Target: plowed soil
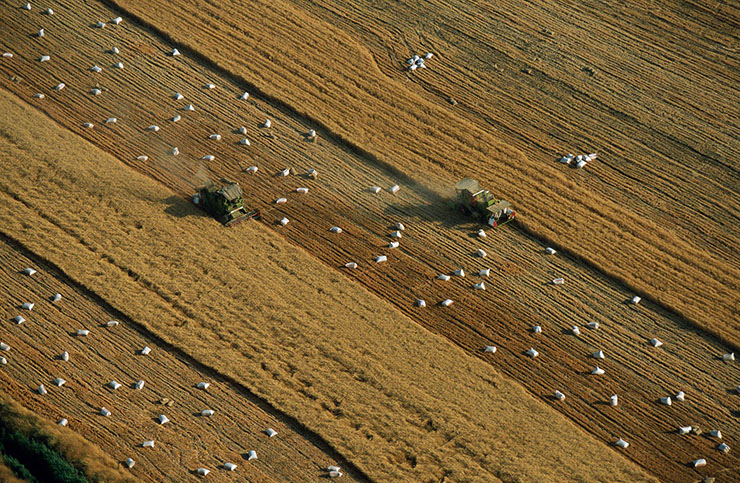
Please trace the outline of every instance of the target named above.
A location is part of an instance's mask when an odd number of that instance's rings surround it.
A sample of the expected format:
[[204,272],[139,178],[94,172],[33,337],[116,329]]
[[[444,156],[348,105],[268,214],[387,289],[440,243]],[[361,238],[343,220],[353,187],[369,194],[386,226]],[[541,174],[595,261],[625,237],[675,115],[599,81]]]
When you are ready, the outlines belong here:
[[[718,356],[732,349],[695,326],[695,322],[732,341],[738,341],[733,316],[737,300],[734,227],[716,228],[736,216],[736,186],[731,178],[713,220],[701,242],[680,241],[658,221],[662,194],[645,222],[599,196],[627,199],[630,189],[642,194],[642,185],[553,167],[553,137],[525,150],[526,129],[503,129],[502,137],[528,153],[528,157],[480,132],[470,120],[483,112],[472,107],[463,115],[446,112],[440,100],[415,106],[431,119],[443,112],[439,125],[455,125],[465,133],[455,144],[423,119],[408,120],[395,109],[383,110],[361,96],[337,110],[321,110],[327,98],[340,105],[349,89],[329,87],[334,77],[324,76],[320,95],[296,81],[291,89],[284,84],[296,76],[308,79],[297,53],[271,48],[248,50],[257,56],[239,63],[235,48],[219,49],[201,29],[227,30],[218,36],[227,46],[250,37],[249,47],[271,39],[258,29],[238,29],[228,20],[237,14],[227,4],[218,24],[205,22],[217,6],[194,3],[196,10],[168,9],[177,21],[163,10],[145,14],[152,23],[182,25],[180,32],[200,32],[203,43],[186,42],[197,50],[175,58],[166,55],[173,44],[127,17],[123,24],[94,30],[90,24],[119,14],[95,4],[47,18],[11,11],[3,46],[16,54],[12,61],[3,58],[4,86],[63,125],[186,197],[202,181],[227,176],[241,182],[249,206],[263,209],[263,227],[311,253],[334,270],[353,260],[360,266],[345,273],[425,327],[493,365],[606,444],[622,437],[632,444],[624,454],[661,479],[687,481],[709,475],[737,479],[738,458],[715,451],[716,441],[706,437],[679,437],[674,430],[680,425],[696,424],[707,429],[722,428],[727,444],[737,447],[736,365],[723,363]],[[456,177],[490,166],[504,177],[504,192],[540,212],[522,214],[522,226],[489,231],[485,239],[473,237],[479,227],[453,213],[446,201]],[[328,66],[328,52],[336,43],[351,47],[336,50],[337,62],[352,70],[364,62],[371,74],[382,77],[365,56],[349,65],[346,57],[359,48],[348,37],[310,14],[291,24],[302,33],[316,24],[338,36],[307,43]],[[174,198],[158,216],[201,217]],[[318,169],[318,180],[274,174],[287,167]],[[399,221],[407,226],[399,249],[386,249],[392,227]],[[569,251],[548,258],[538,239],[547,235]],[[450,164],[451,152],[470,136],[482,139],[461,151],[459,165]],[[253,95],[246,103],[236,98],[251,87],[240,76],[246,77],[270,96]],[[659,397],[686,391],[687,401],[667,407],[658,404]],[[635,292],[621,283],[622,279],[649,298],[638,307],[625,303]],[[293,17],[275,7],[275,14],[260,18],[268,26]],[[469,276],[444,282],[433,278],[461,267]],[[466,105],[482,93],[470,88],[455,96]],[[253,145],[241,146],[235,128],[245,125]],[[401,184],[398,194],[368,192],[370,185],[386,187]],[[268,69],[268,64],[286,68],[289,58],[296,73],[283,76]],[[505,165],[481,160],[493,150],[510,160]],[[47,36],[39,40],[26,38],[38,25],[47,25]],[[706,457],[710,464],[695,471],[686,464],[697,457]],[[309,128],[319,129],[319,142],[309,144],[303,136]],[[5,190],[21,200],[34,195],[8,185]],[[185,314],[191,315],[180,288],[172,289]],[[621,405],[613,409],[604,403],[614,392],[620,396]],[[571,125],[565,138],[574,143],[581,126]],[[41,50],[55,53],[49,63],[37,64]],[[735,149],[736,133],[729,129],[725,149]],[[487,280],[472,275],[485,266],[493,269]],[[368,78],[348,72],[345,79],[357,79],[359,91]],[[676,170],[665,183],[672,186],[685,177]],[[370,465],[354,447],[353,457],[364,469]],[[560,403],[549,396],[558,388],[568,396]],[[588,375],[596,363],[608,371],[602,376]],[[530,177],[517,185],[512,173],[520,170]],[[495,355],[480,353],[488,343],[500,347]],[[607,353],[605,362],[589,358],[599,348]],[[417,97],[432,84],[407,87]],[[250,164],[261,168],[255,177],[241,171]],[[456,302],[446,309],[435,305],[448,296]],[[484,280],[488,291],[472,291],[472,284]],[[536,360],[523,355],[532,346],[541,353]],[[659,349],[647,344],[653,336],[666,343]],[[594,162],[594,174],[615,164]],[[388,255],[387,264],[373,264],[374,255]],[[283,228],[273,224],[284,215],[292,221]],[[274,121],[272,130],[258,128],[267,117]],[[552,206],[535,203],[539,195],[550,197]],[[565,276],[565,286],[552,286],[550,279]],[[311,189],[307,195],[291,193],[299,185]],[[428,301],[425,310],[413,306],[418,297]],[[596,130],[603,142],[609,136],[604,125]],[[86,71],[95,63],[105,68],[100,74]],[[144,130],[151,123],[162,127],[158,134]],[[403,136],[402,118],[415,134]],[[118,57],[106,52],[114,44],[122,50]],[[50,90],[59,81],[68,84],[63,91]],[[224,251],[238,251],[242,247],[223,243]],[[594,332],[584,327],[589,321],[601,324]],[[578,338],[568,331],[575,324],[582,329]],[[89,93],[96,84],[104,91],[99,97]],[[383,77],[402,76],[394,66]],[[275,206],[273,200],[286,195],[288,203]],[[182,102],[171,99],[174,91],[186,95]],[[177,124],[167,120],[175,113],[184,116]],[[342,226],[343,234],[329,233],[330,226]],[[478,247],[487,250],[487,258],[475,257]],[[273,62],[258,63],[262,54],[272,56]],[[532,325],[543,326],[543,334],[532,334]],[[181,110],[189,102],[197,108],[193,113]],[[91,131],[80,126],[88,120],[96,125]],[[168,154],[175,145],[182,151],[178,157]],[[546,152],[547,163],[531,164]],[[34,92],[45,92],[46,99],[32,99]],[[221,141],[208,140],[211,133],[221,133]],[[505,472],[496,475],[508,480],[517,473]],[[429,176],[411,175],[421,166]],[[116,124],[102,124],[109,117],[118,117]],[[218,86],[212,91],[203,88],[208,81]],[[727,247],[708,255],[712,245]],[[305,93],[317,94],[304,106]],[[581,204],[574,208],[565,191]],[[440,60],[440,74],[455,76],[444,68]],[[124,70],[111,68],[121,58]],[[563,211],[573,215],[571,221],[562,220]],[[211,153],[216,161],[200,160]],[[702,297],[692,296],[700,286]],[[55,25],[63,34],[52,35]],[[542,188],[525,192],[524,186]]]

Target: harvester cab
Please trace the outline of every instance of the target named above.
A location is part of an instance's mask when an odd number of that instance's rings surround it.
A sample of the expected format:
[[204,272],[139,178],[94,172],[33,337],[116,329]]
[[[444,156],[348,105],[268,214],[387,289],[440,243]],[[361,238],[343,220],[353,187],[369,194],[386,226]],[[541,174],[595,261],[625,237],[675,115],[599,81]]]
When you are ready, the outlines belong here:
[[222,185],[218,185],[212,182],[200,188],[197,193],[193,196],[193,202],[226,226],[230,226],[245,220],[252,218],[258,219],[260,215],[258,210],[247,211],[243,205],[242,190],[238,183],[224,179],[221,179]]
[[484,190],[476,180],[467,178],[458,182],[455,187],[457,195],[456,202],[458,209],[466,215],[471,215],[477,218],[493,227],[496,227],[507,223],[514,219],[517,214],[509,201],[497,199],[490,194],[488,190]]

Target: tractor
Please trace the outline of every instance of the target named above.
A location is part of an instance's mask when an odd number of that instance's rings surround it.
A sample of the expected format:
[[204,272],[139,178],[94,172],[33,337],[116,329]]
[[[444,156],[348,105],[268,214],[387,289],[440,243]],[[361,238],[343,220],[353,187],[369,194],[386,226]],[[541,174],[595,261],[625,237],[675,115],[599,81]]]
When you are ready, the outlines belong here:
[[248,212],[244,207],[241,188],[238,183],[224,179],[221,179],[222,186],[220,186],[212,182],[200,188],[197,193],[193,196],[193,202],[226,226],[230,226],[248,219],[259,219],[260,215],[259,210],[252,210]]
[[503,200],[497,199],[489,193],[489,191],[481,188],[478,182],[470,178],[466,178],[458,182],[455,187],[457,195],[456,202],[456,206],[462,213],[473,216],[493,227],[501,226],[509,222],[515,218],[516,214],[510,202]]

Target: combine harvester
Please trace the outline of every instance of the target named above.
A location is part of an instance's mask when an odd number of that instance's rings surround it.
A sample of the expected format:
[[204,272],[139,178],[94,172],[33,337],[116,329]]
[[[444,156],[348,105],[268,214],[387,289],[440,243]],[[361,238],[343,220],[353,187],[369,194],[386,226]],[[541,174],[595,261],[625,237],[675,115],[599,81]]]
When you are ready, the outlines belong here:
[[455,188],[457,193],[456,204],[457,208],[464,214],[473,216],[493,227],[501,226],[511,221],[515,218],[516,214],[510,202],[494,198],[488,191],[481,188],[478,182],[470,178],[465,178],[457,183]]
[[261,218],[259,210],[252,210],[248,212],[244,207],[241,188],[238,183],[224,179],[222,179],[223,186],[220,186],[212,182],[200,188],[197,193],[193,196],[193,202],[226,226],[230,226],[252,218],[257,219]]

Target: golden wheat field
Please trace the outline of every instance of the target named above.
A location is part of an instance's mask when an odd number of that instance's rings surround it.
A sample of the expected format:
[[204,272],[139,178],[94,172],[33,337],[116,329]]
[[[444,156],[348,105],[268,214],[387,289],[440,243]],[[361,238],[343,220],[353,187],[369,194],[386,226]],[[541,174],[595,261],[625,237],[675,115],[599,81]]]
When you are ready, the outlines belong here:
[[[198,479],[197,467],[209,468],[208,480],[303,481],[327,477],[327,465],[341,466],[344,479],[384,481],[686,481],[739,479],[737,365],[721,358],[738,347],[738,175],[738,6],[734,4],[616,4],[440,2],[269,2],[119,2],[56,2],[49,16],[42,6],[1,5],[0,49],[13,54],[0,62],[0,164],[0,245],[1,339],[12,347],[2,368],[2,390],[49,426],[62,416],[102,457],[86,474],[109,470],[151,481]],[[455,181],[470,175],[516,204],[518,222],[475,236],[481,226],[450,208]],[[240,182],[248,208],[260,208],[263,219],[225,229],[187,201],[197,185],[224,177]],[[580,171],[557,161],[566,152],[599,154]],[[40,301],[21,326],[12,323],[22,301]],[[408,56],[433,52],[424,69],[408,71]],[[398,248],[387,247],[398,222],[406,225]],[[678,427],[701,427],[703,434],[678,435]],[[27,265],[40,271],[30,278],[19,272]],[[34,391],[41,382],[52,388],[43,397]],[[138,462],[131,470],[121,468],[127,456]],[[86,339],[73,335],[80,327],[91,330]],[[61,389],[51,383],[60,375],[68,381]],[[137,354],[143,346],[153,347],[152,357]],[[195,387],[200,380],[212,382],[207,392]],[[239,465],[233,474],[222,467],[227,461]],[[141,392],[132,387],[141,378],[148,382]],[[70,361],[55,359],[68,346]]]

